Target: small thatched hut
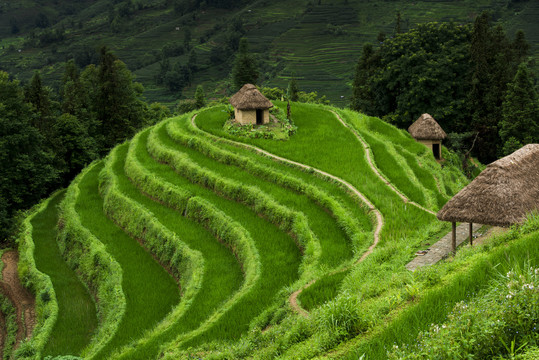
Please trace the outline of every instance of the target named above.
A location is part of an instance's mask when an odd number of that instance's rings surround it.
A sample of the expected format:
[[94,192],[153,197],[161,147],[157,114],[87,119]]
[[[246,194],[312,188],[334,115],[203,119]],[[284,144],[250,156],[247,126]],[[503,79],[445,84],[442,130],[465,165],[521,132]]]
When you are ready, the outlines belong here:
[[432,150],[433,154],[436,159],[441,159],[441,141],[446,138],[447,135],[437,122],[433,119],[431,115],[424,113],[407,129],[411,136],[419,142],[424,144]]
[[264,124],[269,123],[270,119],[269,114],[269,109],[274,105],[265,96],[261,94],[255,86],[251,84],[245,84],[236,94],[231,97],[229,101],[235,110],[235,117],[236,121],[243,125],[248,124]]
[[492,163],[467,186],[454,196],[436,215],[439,220],[452,222],[455,229],[455,222],[467,222],[471,224],[475,223],[499,226],[507,226],[524,221],[526,214],[535,210],[539,211],[539,144],[529,144],[511,154]]

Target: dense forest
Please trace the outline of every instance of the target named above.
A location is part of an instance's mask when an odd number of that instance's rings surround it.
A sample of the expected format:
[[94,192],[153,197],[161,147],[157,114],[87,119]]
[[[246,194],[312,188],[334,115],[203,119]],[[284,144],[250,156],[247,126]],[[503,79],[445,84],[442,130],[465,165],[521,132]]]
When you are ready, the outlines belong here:
[[142,85],[133,81],[132,75],[124,63],[105,47],[100,50],[98,66],[90,65],[80,71],[72,60],[67,63],[59,94],[43,83],[40,72],[36,71],[33,77],[25,84],[13,79],[5,72],[0,72],[0,135],[0,171],[2,178],[0,185],[0,220],[1,238],[5,239],[9,232],[12,217],[18,210],[27,209],[56,188],[66,186],[80,170],[94,160],[104,155],[115,145],[131,136],[138,130],[170,115],[169,109],[156,103],[149,105],[141,99]]
[[429,112],[447,132],[451,132],[449,145],[458,150],[468,149],[483,162],[488,163],[500,157],[511,153],[526,144],[539,142],[539,118],[537,97],[535,89],[536,77],[530,69],[534,64],[529,55],[529,46],[522,31],[517,32],[514,39],[508,38],[502,27],[493,25],[488,12],[477,17],[473,25],[458,25],[454,23],[427,23],[403,33],[396,29],[395,35],[387,39],[383,34],[379,36],[380,46],[366,44],[357,65],[351,107],[357,111],[381,117],[405,129],[423,112]]

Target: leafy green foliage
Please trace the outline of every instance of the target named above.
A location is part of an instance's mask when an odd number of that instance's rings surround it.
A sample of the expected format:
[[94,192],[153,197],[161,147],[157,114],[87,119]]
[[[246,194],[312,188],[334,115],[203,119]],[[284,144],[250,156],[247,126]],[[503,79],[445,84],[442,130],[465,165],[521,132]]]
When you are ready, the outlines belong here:
[[500,137],[503,143],[503,155],[507,155],[516,150],[521,146],[526,144],[539,142],[539,102],[527,68],[526,64],[522,63],[519,67],[517,72],[512,82],[508,84],[508,89],[502,107],[503,118],[499,125]]
[[[0,184],[0,196],[3,200],[3,204],[0,204],[4,217],[1,222],[8,225],[15,211],[28,208],[34,204],[44,195],[48,193],[57,179],[58,173],[53,166],[53,155],[47,151],[42,134],[31,124],[33,115],[30,107],[24,100],[23,93],[17,81],[10,81],[7,73],[0,71],[0,130],[1,138],[0,145],[0,173],[2,177]],[[0,238],[4,239],[7,235],[7,229],[3,227],[0,231]]]
[[473,26],[450,23],[433,23],[421,24],[406,33],[397,34],[392,38],[383,40],[379,48],[375,50],[370,44],[365,45],[357,66],[353,86],[351,108],[381,117],[405,129],[421,114],[427,112],[435,118],[446,132],[464,133],[472,131],[476,135],[465,143],[482,162],[494,161],[501,147],[498,135],[498,128],[502,115],[501,109],[508,83],[514,76],[517,66],[527,56],[528,46],[521,31],[513,42],[509,41],[501,26],[492,27],[487,12],[477,17]]
[[232,69],[231,75],[234,86],[238,91],[243,85],[250,83],[256,85],[259,75],[258,65],[256,60],[254,56],[249,53],[248,41],[245,37],[240,40],[238,53]]
[[450,23],[428,23],[419,25],[406,33],[398,34],[393,38],[385,40],[376,52],[371,45],[365,45],[357,66],[352,103],[354,109],[366,111],[370,114],[380,116],[390,116],[393,122],[401,127],[407,127],[423,113],[427,112],[440,122],[443,129],[450,129],[466,122],[466,115],[464,99],[468,91],[468,83],[466,77],[469,71],[469,46],[471,30],[469,26]]
[[96,96],[94,108],[96,109],[97,119],[100,124],[100,132],[104,139],[103,148],[107,150],[121,141],[133,135],[135,131],[145,125],[145,115],[144,113],[146,104],[139,99],[142,94],[143,89],[142,85],[133,82],[132,75],[123,62],[122,62],[105,47],[102,47],[100,53],[101,57],[100,62],[97,68],[97,77],[93,79],[97,85],[96,91]]
[[512,358],[527,345],[538,342],[536,329],[539,318],[538,308],[539,300],[539,292],[535,290],[539,285],[539,270],[526,263],[522,264],[517,263],[507,274],[502,274],[489,286],[488,290],[470,300],[457,303],[443,324],[432,324],[428,330],[419,334],[417,343],[409,346],[401,347],[395,346],[390,354],[389,359],[429,359],[436,358],[440,359],[461,358],[493,358],[499,356],[508,356]]

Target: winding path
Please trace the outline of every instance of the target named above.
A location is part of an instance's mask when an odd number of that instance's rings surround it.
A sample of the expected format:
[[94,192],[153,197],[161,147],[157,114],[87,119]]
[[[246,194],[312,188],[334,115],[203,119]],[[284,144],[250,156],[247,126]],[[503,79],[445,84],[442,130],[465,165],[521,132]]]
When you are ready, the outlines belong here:
[[[333,180],[341,184],[356,196],[362,202],[366,205],[370,212],[374,214],[376,221],[376,226],[373,235],[373,243],[367,250],[354,264],[354,265],[364,260],[367,256],[371,254],[379,241],[380,233],[384,223],[382,214],[366,196],[345,180],[326,172],[308,165],[287,159],[271,153],[255,146],[218,137],[203,130],[198,128],[195,121],[197,115],[195,114],[191,120],[192,125],[199,130],[203,132],[209,137],[221,142],[227,142],[235,146],[245,148],[283,163],[289,164],[304,170],[309,170],[317,173],[322,176]],[[297,298],[301,292],[313,284],[317,280],[313,280],[301,288],[291,294],[289,298],[289,302],[291,306],[295,311],[304,316],[308,316],[308,312],[301,308],[297,302]]]
[[[383,217],[381,213],[367,197],[345,180],[326,172],[308,165],[284,158],[252,145],[218,137],[203,130],[197,127],[195,121],[197,113],[191,119],[192,125],[198,130],[203,132],[209,137],[221,142],[226,142],[238,147],[242,147],[250,150],[283,163],[289,164],[305,170],[309,170],[339,183],[350,191],[362,201],[374,215],[376,220],[376,226],[373,235],[373,243],[354,264],[346,268],[336,271],[332,274],[348,270],[350,267],[362,262],[373,252],[379,241],[380,233],[384,224]],[[376,175],[395,193],[405,202],[417,207],[422,210],[436,216],[436,213],[409,199],[401,192],[388,180],[384,177],[375,165],[370,147],[359,134],[357,131],[348,124],[334,111],[330,110],[335,116],[341,124],[351,131],[364,148],[369,166]],[[291,294],[289,298],[289,302],[292,309],[301,315],[306,317],[310,314],[297,303],[297,297],[306,289],[315,283],[317,279],[314,279]]]
[[16,338],[16,348],[24,340],[32,335],[33,328],[35,324],[35,300],[29,291],[23,287],[20,281],[17,268],[18,260],[18,252],[11,250],[5,252],[1,258],[5,265],[2,271],[2,276],[1,287],[3,292],[15,306],[16,310],[16,319],[18,327]]
[[388,179],[384,177],[375,165],[370,147],[354,128],[349,125],[348,123],[344,122],[338,114],[332,110],[330,110],[337,118],[341,124],[350,130],[362,145],[366,152],[369,165],[375,174],[394,192],[405,202],[415,206],[422,210],[436,216],[436,212],[426,208],[421,205],[417,203],[412,201],[408,198],[391,183]]

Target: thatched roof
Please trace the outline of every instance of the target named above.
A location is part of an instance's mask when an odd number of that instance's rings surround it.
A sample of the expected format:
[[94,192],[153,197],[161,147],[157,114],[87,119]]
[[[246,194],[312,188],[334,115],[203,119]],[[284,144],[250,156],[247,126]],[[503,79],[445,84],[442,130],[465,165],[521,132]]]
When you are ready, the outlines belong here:
[[250,84],[245,84],[237,93],[230,98],[230,103],[236,108],[242,110],[267,109],[273,107],[273,103],[263,95],[258,90],[254,85]]
[[431,115],[424,113],[408,128],[408,132],[412,135],[411,136],[417,140],[440,140],[445,139],[446,135],[444,131],[437,122],[433,119]]
[[444,221],[476,223],[500,226],[507,226],[524,221],[526,214],[534,210],[539,210],[539,144],[529,144],[511,154],[488,165],[484,171],[450,200],[437,214],[437,218]]

